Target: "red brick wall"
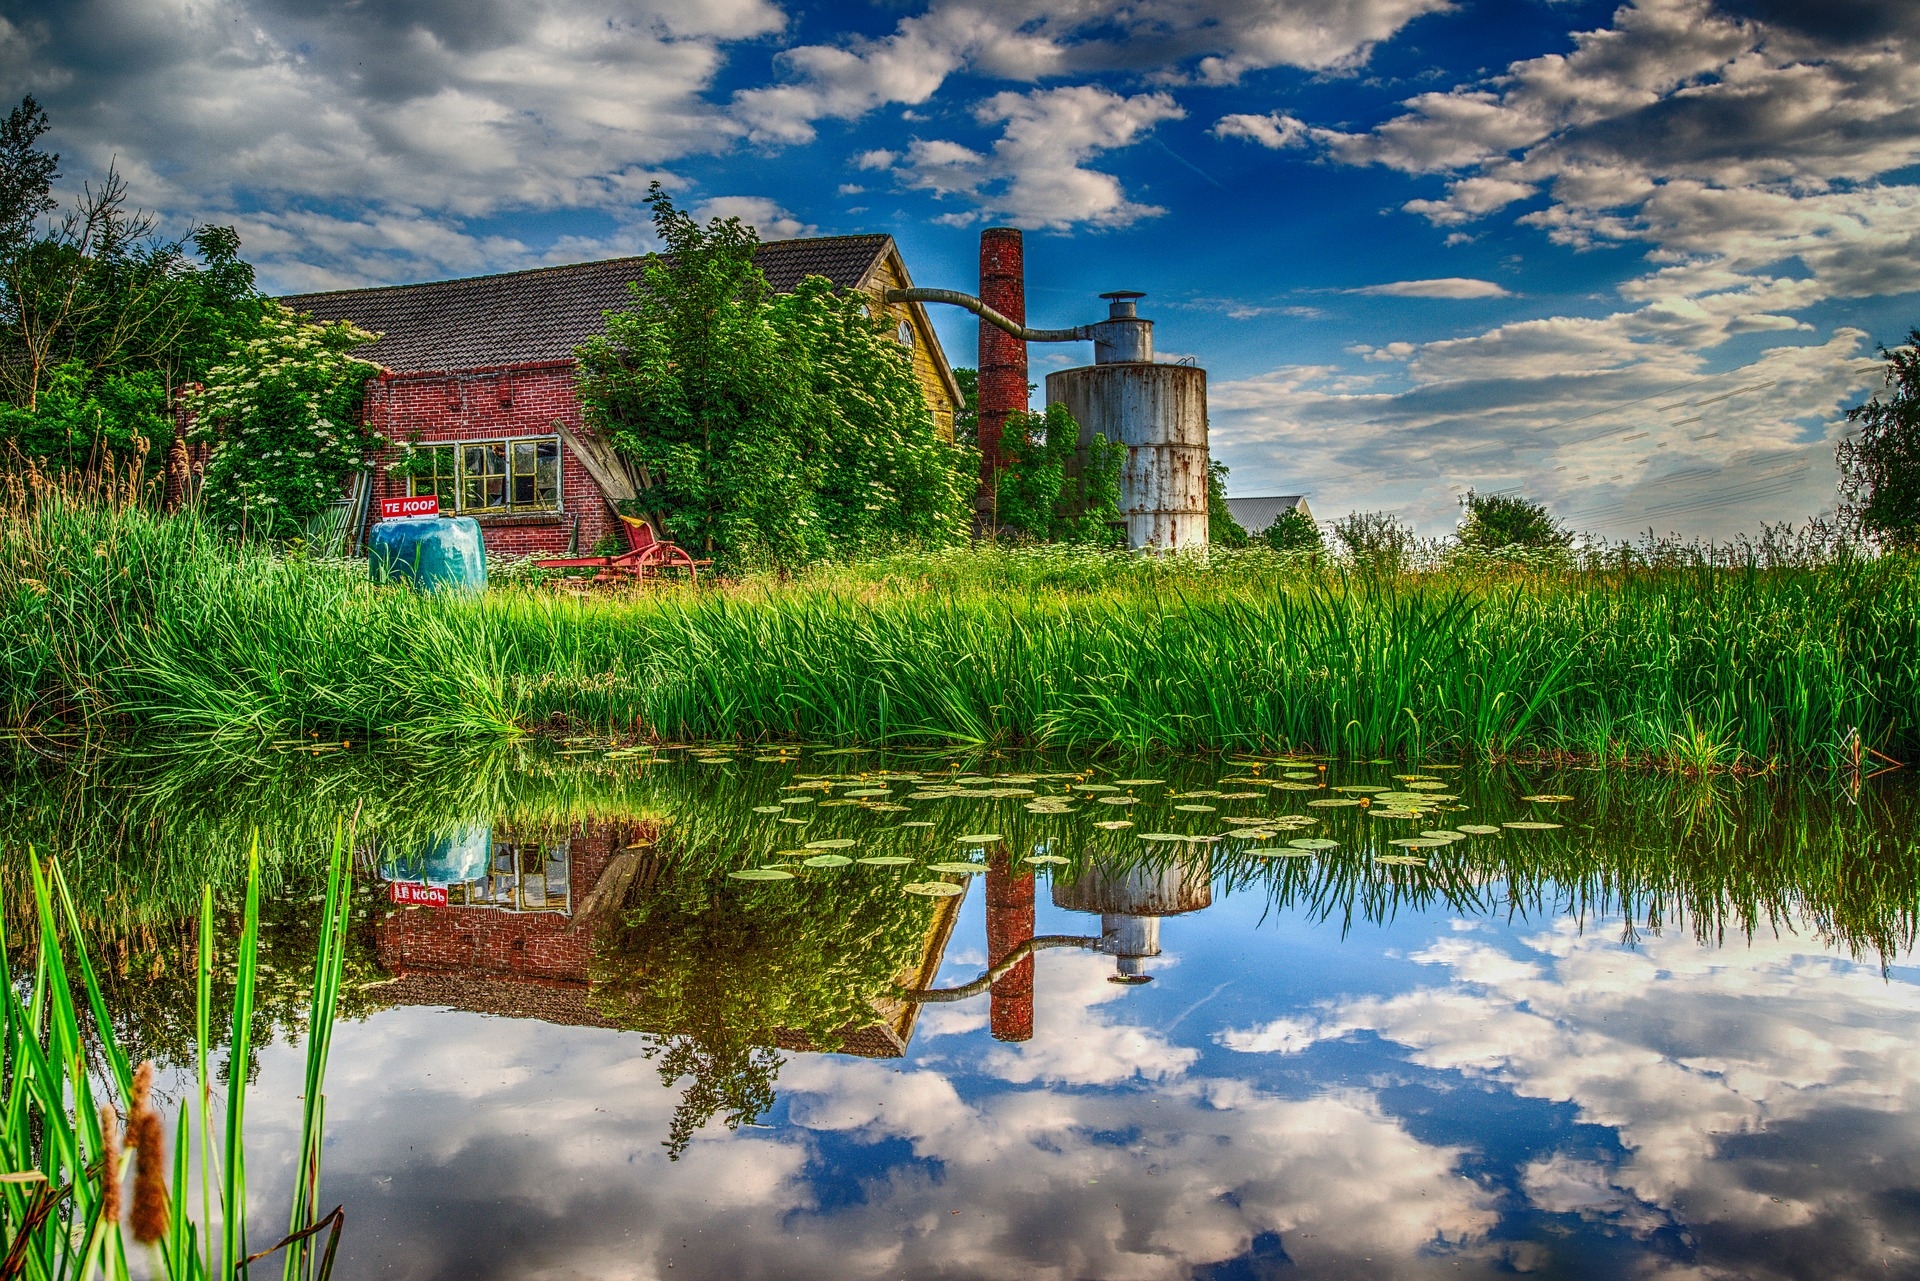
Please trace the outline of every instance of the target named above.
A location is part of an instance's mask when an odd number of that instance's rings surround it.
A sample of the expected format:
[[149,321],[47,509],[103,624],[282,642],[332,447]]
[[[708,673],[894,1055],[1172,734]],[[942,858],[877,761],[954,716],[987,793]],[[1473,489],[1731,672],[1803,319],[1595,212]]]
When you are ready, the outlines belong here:
[[[470,975],[504,975],[586,985],[589,975],[592,930],[570,915],[557,912],[516,913],[480,905],[391,910],[375,924],[375,950],[380,966],[391,975],[422,971],[454,971]],[[619,844],[624,843],[632,829],[626,825],[598,823],[583,826],[573,834],[569,854],[570,899],[576,911],[605,870]]]
[[[435,443],[553,434],[555,419],[577,432],[582,419],[574,385],[574,362],[570,360],[484,369],[382,375],[369,382],[363,412],[365,422],[397,443],[383,463],[392,461],[406,442]],[[577,458],[563,447],[561,461],[562,512],[550,516],[478,516],[489,556],[564,555],[577,527],[579,553],[584,555],[613,528],[613,520],[602,493]],[[408,482],[382,467],[376,470],[371,508],[377,518],[379,499],[405,496]]]

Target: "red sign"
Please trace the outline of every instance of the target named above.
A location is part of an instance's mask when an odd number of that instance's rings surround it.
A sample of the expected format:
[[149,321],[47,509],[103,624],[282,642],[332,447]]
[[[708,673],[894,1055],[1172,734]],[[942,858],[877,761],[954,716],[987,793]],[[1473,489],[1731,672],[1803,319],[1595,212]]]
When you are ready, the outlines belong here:
[[394,499],[385,499],[380,501],[380,514],[383,519],[439,516],[438,500],[436,496],[418,496]]
[[392,882],[389,887],[391,901],[398,904],[444,907],[448,904],[447,888],[416,883]]

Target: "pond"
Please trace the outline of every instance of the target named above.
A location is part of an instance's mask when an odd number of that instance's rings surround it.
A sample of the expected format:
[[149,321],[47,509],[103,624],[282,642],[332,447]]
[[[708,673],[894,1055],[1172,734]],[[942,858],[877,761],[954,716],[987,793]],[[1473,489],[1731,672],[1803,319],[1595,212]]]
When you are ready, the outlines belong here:
[[1265,756],[1131,760],[787,749],[620,749],[586,742],[430,758],[287,743],[265,760],[150,755],[10,764],[0,821],[10,942],[31,928],[22,885],[27,844],[60,858],[126,1042],[179,1098],[193,1038],[193,939],[203,881],[230,911],[256,834],[267,876],[248,1174],[255,1204],[284,1207],[300,1118],[302,1008],[325,860],[337,826],[351,824],[356,870],[353,941],[328,1078],[323,1205],[347,1207],[341,1277],[1335,1277],[1920,1276],[1920,973],[1912,955],[1920,882],[1920,798],[1904,775],[1688,780],[1595,771]]

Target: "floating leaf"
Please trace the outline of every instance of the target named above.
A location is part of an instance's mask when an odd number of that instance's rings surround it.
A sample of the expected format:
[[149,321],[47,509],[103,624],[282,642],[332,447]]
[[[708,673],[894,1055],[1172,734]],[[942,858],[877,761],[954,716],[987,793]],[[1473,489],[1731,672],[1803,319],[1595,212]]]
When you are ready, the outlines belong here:
[[797,757],[790,755],[764,755],[753,758],[758,763],[791,763],[797,761]]
[[1411,849],[1422,848],[1439,848],[1449,845],[1451,841],[1421,836],[1391,839],[1388,843],[1393,846]]
[[1139,834],[1142,841],[1164,843],[1177,843],[1189,840],[1185,835],[1155,832]]
[[1494,825],[1461,823],[1458,830],[1471,835],[1488,835],[1497,834],[1501,829]]
[[1180,804],[1173,807],[1176,811],[1212,813],[1218,810],[1216,806],[1201,804]]
[[799,825],[808,825],[810,820],[804,818],[790,817],[784,817],[777,820],[779,822],[784,824]]
[[804,860],[804,864],[809,867],[820,868],[830,868],[848,866],[853,860],[845,855],[828,853],[816,855]]
[[1338,847],[1338,842],[1325,838],[1313,837],[1315,838],[1299,838],[1290,840],[1286,843],[1292,848],[1311,851],[1316,851],[1333,849]]
[[936,862],[927,864],[929,870],[960,875],[969,875],[987,870],[987,865],[983,863],[954,862]]
[[1318,783],[1294,782],[1281,782],[1273,785],[1275,791],[1315,791],[1320,790],[1322,785]]
[[1121,790],[1117,785],[1093,783],[1079,783],[1070,785],[1076,790],[1088,793],[1107,793]]
[[1300,771],[1296,772],[1287,772],[1281,777],[1291,780],[1308,780],[1315,779],[1319,776],[1316,771]]
[[855,861],[863,865],[888,867],[908,865],[914,861],[910,858],[894,855],[878,855],[859,858]]
[[1335,808],[1356,807],[1361,803],[1358,799],[1342,797],[1313,798],[1305,803],[1311,808]]
[[1382,785],[1366,784],[1368,785],[1348,784],[1335,786],[1329,790],[1337,793],[1362,794],[1382,793],[1392,790]]
[[1422,867],[1428,866],[1428,860],[1424,858],[1410,855],[1375,855],[1372,860],[1377,863],[1399,866]]
[[1240,828],[1227,831],[1224,835],[1229,838],[1236,839],[1266,839],[1276,835],[1275,831],[1269,828]]
[[1465,839],[1467,832],[1448,829],[1433,829],[1431,830],[1423,830],[1419,835],[1429,838],[1446,840],[1450,842]]
[[891,789],[884,787],[877,788],[863,788],[846,790],[843,795],[849,798],[877,797],[890,795]]
[[987,844],[999,842],[1003,839],[999,833],[977,833],[964,835],[956,838],[957,842],[964,844]]
[[816,798],[800,796],[781,798],[780,804],[791,806],[803,805],[815,803]]
[[779,881],[795,879],[793,873],[782,868],[763,867],[731,871],[727,874],[730,878],[751,881]]
[[1104,821],[1096,821],[1093,825],[1098,828],[1109,830],[1120,830],[1134,826],[1131,820],[1106,820]]
[[1067,857],[1056,855],[1047,854],[1043,855],[1028,855],[1024,860],[1027,864],[1044,865],[1067,865],[1070,861]]
[[1435,782],[1440,781],[1428,774],[1396,774],[1391,777],[1404,782]]
[[780,814],[785,811],[781,805],[766,805],[753,807],[753,812],[760,814]]
[[959,895],[965,891],[963,886],[947,882],[912,882],[901,886],[905,893],[931,897],[947,897]]
[[900,823],[899,826],[903,828],[930,828],[936,826],[935,822],[924,820],[908,820]]
[[870,802],[864,807],[875,812],[907,812],[910,807],[898,804],[886,802]]
[[1157,785],[1162,783],[1166,780],[1150,778],[1136,778],[1132,779],[1123,779],[1115,780],[1115,784],[1119,786],[1140,786]]
[[1266,858],[1302,858],[1312,856],[1309,850],[1289,848],[1257,847],[1247,849],[1241,852],[1249,856]]
[[841,849],[848,848],[857,843],[853,838],[824,838],[806,842],[806,847],[813,850]]
[[1563,825],[1558,823],[1538,821],[1509,821],[1501,825],[1509,829],[1535,831],[1560,829]]
[[1097,798],[1098,803],[1120,806],[1125,806],[1137,803],[1137,798],[1129,796],[1101,796]]
[[1263,794],[1258,792],[1248,792],[1220,793],[1220,799],[1231,800],[1259,799]]
[[1571,795],[1559,794],[1539,794],[1526,796],[1523,799],[1529,802],[1540,803],[1559,803],[1575,801],[1575,797]]

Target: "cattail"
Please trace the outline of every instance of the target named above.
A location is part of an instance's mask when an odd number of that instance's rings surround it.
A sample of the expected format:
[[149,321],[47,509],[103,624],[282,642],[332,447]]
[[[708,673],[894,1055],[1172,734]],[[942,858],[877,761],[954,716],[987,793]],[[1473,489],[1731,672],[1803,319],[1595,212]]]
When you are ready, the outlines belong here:
[[118,1225],[121,1207],[120,1162],[121,1155],[118,1117],[110,1105],[102,1105],[99,1110],[103,1142],[103,1149],[100,1173],[101,1223]]
[[131,1226],[136,1243],[150,1244],[159,1240],[166,1234],[169,1221],[169,1201],[165,1178],[164,1137],[160,1115],[152,1106],[150,1098],[153,1070],[151,1061],[141,1063],[134,1077],[133,1104],[129,1124],[130,1141],[138,1148]]

